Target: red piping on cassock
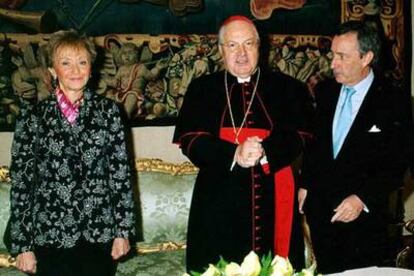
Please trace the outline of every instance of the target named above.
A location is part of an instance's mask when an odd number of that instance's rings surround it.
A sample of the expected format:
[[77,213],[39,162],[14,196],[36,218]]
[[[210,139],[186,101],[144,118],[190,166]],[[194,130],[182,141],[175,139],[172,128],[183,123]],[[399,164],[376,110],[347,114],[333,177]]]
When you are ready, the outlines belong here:
[[[274,173],[275,208],[274,237],[274,254],[284,257],[288,257],[289,253],[293,217],[294,191],[295,187],[293,174],[290,165]],[[242,143],[249,137],[257,136],[262,139],[264,139],[271,133],[266,129],[243,128],[238,137],[239,142]],[[220,133],[220,138],[230,142],[235,143],[235,136],[233,128],[221,128]],[[270,172],[270,167],[268,163],[262,164],[263,171],[268,175]]]

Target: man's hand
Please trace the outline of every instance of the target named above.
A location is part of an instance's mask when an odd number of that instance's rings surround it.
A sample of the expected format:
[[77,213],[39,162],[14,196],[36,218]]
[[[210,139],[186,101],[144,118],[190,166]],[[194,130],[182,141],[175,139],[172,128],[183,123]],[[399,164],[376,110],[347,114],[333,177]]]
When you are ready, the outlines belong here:
[[347,223],[353,221],[358,218],[364,207],[364,204],[357,195],[354,194],[349,196],[342,201],[337,208],[334,209],[335,213],[331,220],[332,223],[337,222],[343,222]]
[[262,140],[259,137],[255,136],[254,137],[250,137],[245,140],[247,141],[245,141],[237,147],[235,155],[235,160],[239,166],[244,167],[242,168],[247,168],[255,166],[263,155],[264,151],[261,144]]
[[307,194],[307,190],[302,188],[299,188],[298,193],[298,200],[299,212],[302,214],[304,214],[303,209],[303,205],[304,205]]
[[35,274],[36,272],[36,262],[37,264],[36,258],[34,252],[30,251],[28,252],[24,252],[19,254],[16,258],[16,268],[25,273],[31,274]]
[[129,240],[128,239],[120,238],[115,238],[113,242],[111,255],[114,261],[125,255],[129,252],[130,248]]

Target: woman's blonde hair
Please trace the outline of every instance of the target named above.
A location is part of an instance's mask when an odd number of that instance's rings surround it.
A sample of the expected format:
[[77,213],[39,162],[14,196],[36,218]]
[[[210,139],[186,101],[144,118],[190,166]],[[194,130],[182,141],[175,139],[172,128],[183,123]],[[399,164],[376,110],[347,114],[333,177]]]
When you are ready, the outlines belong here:
[[46,49],[49,57],[48,60],[48,66],[51,67],[53,66],[54,58],[57,50],[62,47],[67,47],[77,49],[85,49],[89,54],[91,63],[93,63],[95,59],[97,54],[94,43],[88,37],[79,34],[76,30],[71,29],[69,30],[61,30],[54,33],[50,36]]

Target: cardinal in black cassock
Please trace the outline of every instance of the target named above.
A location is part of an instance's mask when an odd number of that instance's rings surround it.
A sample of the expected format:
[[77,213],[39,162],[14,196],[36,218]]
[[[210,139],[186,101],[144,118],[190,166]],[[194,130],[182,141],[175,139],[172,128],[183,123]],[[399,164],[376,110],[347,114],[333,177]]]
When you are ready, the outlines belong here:
[[[178,117],[173,141],[180,145],[183,152],[199,170],[194,189],[190,211],[187,240],[187,270],[200,272],[207,268],[209,263],[216,264],[221,256],[226,260],[240,263],[247,254],[253,250],[260,256],[270,253],[288,257],[294,266],[299,269],[303,267],[304,261],[303,237],[300,225],[300,218],[296,209],[294,177],[291,166],[301,153],[306,135],[305,131],[311,105],[304,85],[290,77],[279,73],[262,72],[257,66],[246,82],[225,70],[193,80],[188,89]],[[264,153],[256,165],[247,168],[239,165],[235,160],[236,148],[250,137],[258,137]]]

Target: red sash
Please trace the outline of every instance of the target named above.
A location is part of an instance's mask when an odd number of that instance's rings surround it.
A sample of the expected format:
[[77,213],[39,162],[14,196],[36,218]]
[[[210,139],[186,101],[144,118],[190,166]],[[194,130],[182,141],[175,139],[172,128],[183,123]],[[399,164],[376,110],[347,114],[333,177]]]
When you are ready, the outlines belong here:
[[[274,254],[284,257],[288,257],[290,244],[290,240],[293,217],[294,191],[294,177],[290,166],[288,166],[283,168],[274,174],[275,209],[274,242]],[[269,134],[269,131],[264,129],[250,128],[243,128],[238,137],[239,142],[243,143],[248,137],[257,136],[262,139],[266,138]],[[220,128],[220,138],[230,142],[235,143],[235,134],[232,128]],[[265,173],[269,173],[269,169],[268,164],[261,164]]]

